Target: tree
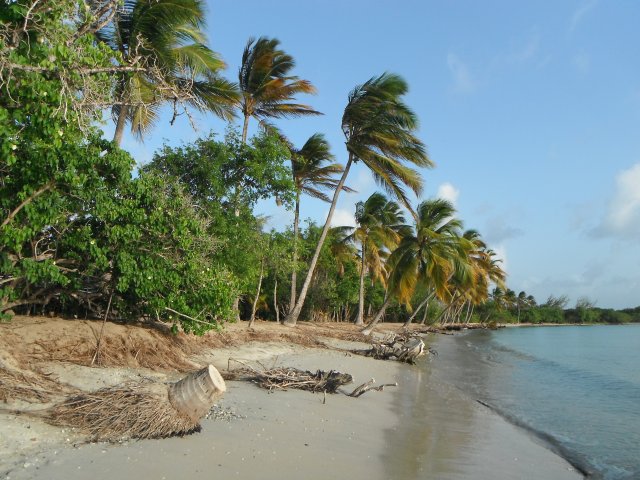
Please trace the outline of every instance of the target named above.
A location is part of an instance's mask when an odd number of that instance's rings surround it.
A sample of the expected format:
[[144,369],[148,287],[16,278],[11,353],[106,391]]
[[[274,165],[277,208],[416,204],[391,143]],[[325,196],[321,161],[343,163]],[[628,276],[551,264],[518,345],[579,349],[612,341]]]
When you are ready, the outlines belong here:
[[239,70],[239,86],[241,93],[239,105],[243,116],[242,140],[246,142],[249,120],[252,116],[260,122],[264,122],[269,119],[321,114],[307,105],[294,103],[294,97],[300,93],[312,94],[316,92],[315,87],[307,80],[303,80],[289,74],[295,65],[294,59],[279,48],[279,40],[261,37],[256,40],[250,37],[243,53],[241,66]]
[[206,39],[202,30],[204,23],[204,5],[202,0],[126,0],[108,23],[96,33],[97,38],[118,53],[117,61],[131,70],[119,72],[115,89],[116,102],[113,106],[112,112],[116,125],[114,141],[120,145],[126,122],[130,123],[132,132],[141,138],[157,120],[160,106],[167,102],[172,102],[174,115],[172,122],[183,112],[188,114],[187,105],[201,111],[209,111],[227,120],[233,118],[233,108],[238,98],[237,86],[219,76],[225,65],[218,55],[206,46]]
[[[287,141],[291,155],[292,171],[296,194],[294,211],[293,234],[293,262],[294,268],[291,275],[291,290],[289,310],[293,309],[296,303],[297,285],[297,270],[296,266],[298,254],[297,247],[299,232],[300,194],[305,194],[329,203],[330,199],[322,190],[336,189],[338,181],[333,177],[343,172],[343,165],[336,163],[331,163],[334,159],[328,143],[322,134],[316,133],[307,140],[301,149],[296,149]],[[343,190],[352,191],[349,187],[343,186]]]
[[542,306],[563,309],[565,308],[569,301],[568,297],[565,295],[555,296],[550,294],[546,301]]
[[287,164],[290,157],[287,149],[275,135],[264,131],[251,138],[249,144],[242,143],[238,133],[230,129],[223,140],[217,140],[213,134],[181,147],[163,147],[143,170],[158,172],[178,179],[193,197],[197,205],[210,218],[209,231],[222,246],[211,256],[214,264],[229,270],[236,278],[239,294],[234,308],[239,317],[240,296],[253,294],[255,285],[258,280],[263,251],[255,246],[262,234],[259,221],[253,213],[253,208],[258,200],[277,196],[290,205],[295,197],[291,172]]
[[386,308],[394,297],[401,303],[409,304],[417,285],[421,284],[434,292],[436,296],[442,299],[450,298],[449,281],[455,270],[457,259],[465,257],[465,243],[460,234],[462,223],[454,217],[455,210],[450,202],[440,199],[422,202],[418,207],[415,231],[403,237],[398,246],[391,254],[388,261],[390,268],[387,293],[382,308],[365,328],[362,333],[369,334],[382,317]]
[[355,325],[364,325],[365,272],[369,271],[372,279],[380,280],[384,285],[386,281],[386,273],[383,260],[387,255],[399,242],[402,233],[406,233],[408,227],[404,223],[404,219],[399,206],[396,202],[390,201],[381,193],[374,193],[364,202],[357,202],[355,217],[357,226],[353,229],[349,239],[360,246],[360,280],[358,314],[355,321]]
[[376,181],[396,197],[405,205],[410,205],[402,186],[408,186],[417,194],[421,193],[422,181],[418,172],[407,166],[405,162],[423,167],[432,167],[424,145],[414,134],[418,124],[416,116],[402,100],[407,91],[407,84],[402,78],[396,75],[385,73],[358,86],[350,93],[342,119],[342,129],[346,139],[348,159],[341,178],[334,193],[330,209],[296,305],[288,315],[285,324],[295,325],[300,314],[323,243],[326,237],[339,196],[353,163],[361,161],[371,170]]

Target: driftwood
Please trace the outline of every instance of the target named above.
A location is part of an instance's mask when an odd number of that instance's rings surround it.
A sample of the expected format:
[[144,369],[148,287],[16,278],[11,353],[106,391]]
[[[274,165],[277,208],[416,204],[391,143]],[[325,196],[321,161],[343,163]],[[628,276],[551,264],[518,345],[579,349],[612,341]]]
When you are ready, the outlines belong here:
[[189,375],[178,382],[169,386],[148,381],[141,383],[128,383],[74,396],[46,411],[44,417],[50,424],[77,428],[90,434],[92,440],[119,441],[126,439],[161,438],[192,433],[200,430],[199,420],[207,414],[215,401],[226,389],[224,381],[216,369],[211,365]]
[[414,364],[417,358],[428,353],[438,355],[433,349],[427,349],[423,341],[420,337],[408,335],[396,335],[394,334],[380,341],[372,343],[371,348],[364,350],[352,350],[352,353],[372,357],[376,359],[394,360]]
[[348,396],[356,398],[371,390],[379,391],[383,391],[385,387],[396,387],[398,386],[397,382],[390,384],[383,384],[374,387],[375,379],[373,378],[365,383],[359,386],[351,392]]
[[290,367],[285,367],[259,370],[246,363],[239,360],[229,359],[229,363],[234,362],[243,366],[231,371],[230,366],[223,376],[228,380],[247,380],[251,381],[260,387],[272,391],[277,389],[284,390],[291,388],[316,392],[337,393],[338,388],[352,382],[354,378],[349,374],[332,370],[328,371],[318,370],[314,373],[310,371],[305,371]]
[[[340,388],[354,380],[350,374],[338,372],[333,370],[328,371],[318,370],[314,373],[310,371],[305,371],[290,367],[265,369],[261,364],[261,369],[256,368],[242,361],[234,359],[229,359],[228,369],[223,375],[226,380],[246,380],[254,382],[257,386],[270,390],[284,390],[291,388],[324,393],[323,403],[326,403],[326,393],[341,393],[356,399],[368,391],[383,391],[385,387],[398,387],[397,383],[382,384],[374,387],[375,378],[357,387],[350,394]],[[231,362],[237,363],[242,366],[231,370]]]

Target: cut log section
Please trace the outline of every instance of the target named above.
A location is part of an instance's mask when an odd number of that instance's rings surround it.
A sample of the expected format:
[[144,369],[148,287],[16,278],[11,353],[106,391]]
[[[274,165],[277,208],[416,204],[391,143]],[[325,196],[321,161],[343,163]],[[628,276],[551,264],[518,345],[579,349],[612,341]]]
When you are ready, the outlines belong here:
[[174,408],[180,413],[189,417],[195,422],[198,422],[211,408],[215,402],[226,390],[226,386],[224,380],[218,371],[214,366],[211,365],[189,375],[178,382],[171,385],[169,389],[169,399]]

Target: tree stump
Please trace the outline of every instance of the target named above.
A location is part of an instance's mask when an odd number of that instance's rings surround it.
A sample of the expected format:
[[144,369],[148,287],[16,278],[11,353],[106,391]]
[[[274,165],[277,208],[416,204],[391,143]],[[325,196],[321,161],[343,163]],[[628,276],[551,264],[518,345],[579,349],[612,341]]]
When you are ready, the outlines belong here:
[[224,380],[218,371],[212,364],[200,370],[192,373],[169,387],[169,400],[174,408],[179,412],[197,422],[210,410],[216,399],[220,397],[226,390],[226,386]]

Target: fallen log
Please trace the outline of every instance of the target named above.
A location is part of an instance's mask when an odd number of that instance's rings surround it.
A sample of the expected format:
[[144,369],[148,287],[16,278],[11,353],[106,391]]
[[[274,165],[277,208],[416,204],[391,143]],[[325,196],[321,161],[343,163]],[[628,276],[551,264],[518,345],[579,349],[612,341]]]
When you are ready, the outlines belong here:
[[46,411],[44,417],[50,424],[77,428],[88,433],[93,441],[110,441],[115,442],[128,439],[163,438],[173,436],[179,436],[200,431],[200,419],[206,415],[213,405],[216,399],[226,391],[224,380],[214,366],[210,366],[190,374],[178,382],[169,386],[149,381],[140,383],[128,383],[76,395]]
[[372,343],[371,348],[364,350],[352,350],[352,353],[372,357],[376,359],[393,360],[414,364],[417,358],[428,353],[435,353],[432,349],[427,349],[422,338],[416,336],[406,335],[392,335],[380,341]]

